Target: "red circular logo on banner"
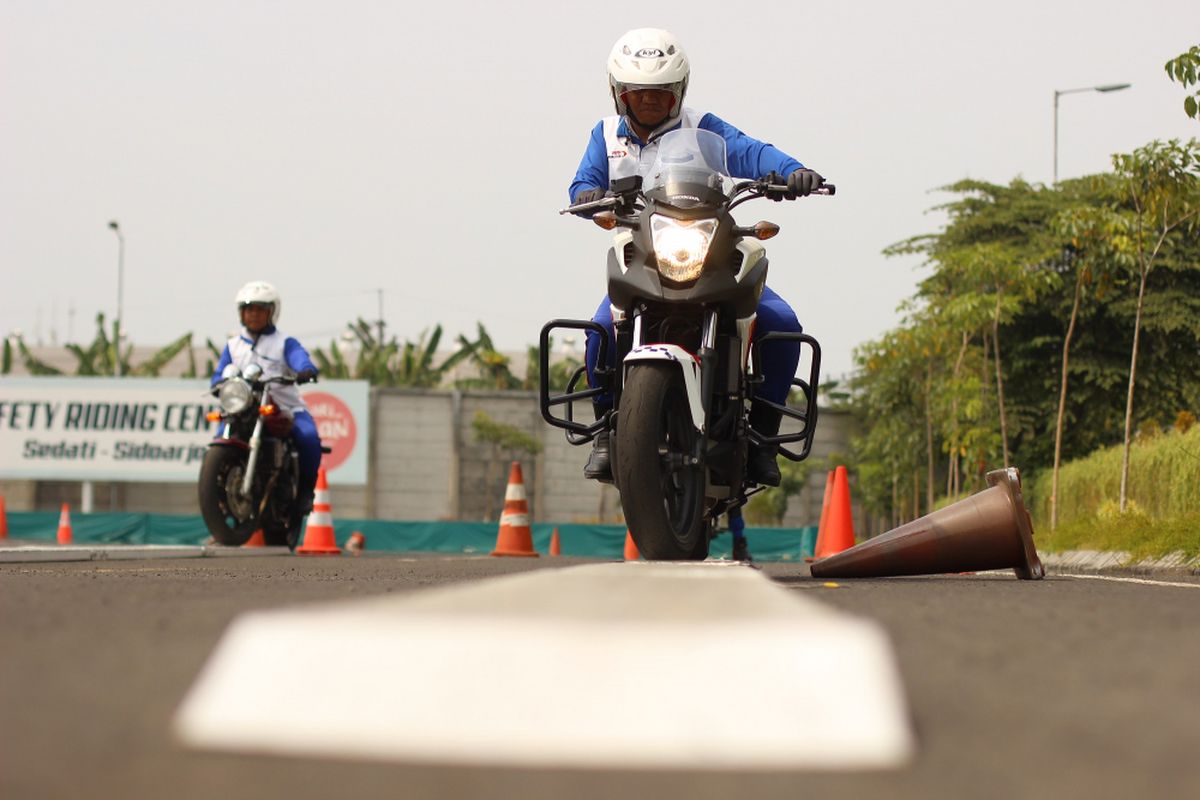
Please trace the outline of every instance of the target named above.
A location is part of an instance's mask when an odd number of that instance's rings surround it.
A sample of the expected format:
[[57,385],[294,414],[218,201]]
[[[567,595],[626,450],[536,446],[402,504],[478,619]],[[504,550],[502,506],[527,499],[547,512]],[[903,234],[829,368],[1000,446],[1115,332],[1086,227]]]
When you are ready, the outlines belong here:
[[332,471],[345,462],[353,450],[357,436],[357,428],[353,413],[343,401],[335,396],[319,391],[304,392],[303,398],[316,425],[323,446],[330,448],[331,452],[323,456],[321,464],[328,471]]

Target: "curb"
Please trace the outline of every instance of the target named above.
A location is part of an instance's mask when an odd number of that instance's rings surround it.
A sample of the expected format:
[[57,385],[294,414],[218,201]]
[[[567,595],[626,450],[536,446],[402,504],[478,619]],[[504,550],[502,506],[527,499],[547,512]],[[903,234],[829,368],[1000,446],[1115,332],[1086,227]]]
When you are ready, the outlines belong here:
[[217,546],[96,544],[92,545],[55,545],[43,543],[13,543],[0,547],[0,563],[34,563],[178,558],[240,557],[271,555],[287,555],[291,552],[284,546],[247,548]]
[[1175,552],[1159,558],[1134,561],[1132,555],[1125,551],[1097,551],[1080,550],[1038,554],[1047,571],[1059,574],[1065,573],[1108,574],[1114,573],[1140,575],[1200,575],[1200,557],[1190,557],[1182,552]]

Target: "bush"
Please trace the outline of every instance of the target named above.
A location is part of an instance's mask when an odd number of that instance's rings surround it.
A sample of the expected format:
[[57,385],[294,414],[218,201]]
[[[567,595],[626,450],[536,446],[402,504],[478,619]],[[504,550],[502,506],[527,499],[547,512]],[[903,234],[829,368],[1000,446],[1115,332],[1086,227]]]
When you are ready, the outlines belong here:
[[[1150,520],[1175,519],[1200,512],[1200,426],[1190,426],[1182,432],[1176,427],[1160,435],[1143,437],[1132,446],[1128,495],[1133,507]],[[1059,525],[1097,518],[1101,511],[1115,505],[1119,501],[1122,448],[1118,445],[1064,465],[1060,471],[1059,490]],[[1048,528],[1052,472],[1046,469],[1032,481],[1030,508],[1041,528]]]

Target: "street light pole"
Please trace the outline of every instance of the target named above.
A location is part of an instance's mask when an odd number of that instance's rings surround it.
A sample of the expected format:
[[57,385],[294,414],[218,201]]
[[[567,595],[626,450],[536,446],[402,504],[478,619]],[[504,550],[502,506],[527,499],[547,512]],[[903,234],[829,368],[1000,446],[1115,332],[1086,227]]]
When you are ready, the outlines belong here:
[[117,310],[114,331],[114,376],[121,376],[121,341],[123,302],[123,268],[125,241],[117,220],[109,221],[108,227],[116,233],[119,242],[118,257],[117,298]]
[[1054,91],[1054,119],[1053,184],[1058,184],[1058,117],[1059,99],[1060,95],[1094,91],[1104,93],[1130,88],[1131,84],[1127,83],[1096,86]]

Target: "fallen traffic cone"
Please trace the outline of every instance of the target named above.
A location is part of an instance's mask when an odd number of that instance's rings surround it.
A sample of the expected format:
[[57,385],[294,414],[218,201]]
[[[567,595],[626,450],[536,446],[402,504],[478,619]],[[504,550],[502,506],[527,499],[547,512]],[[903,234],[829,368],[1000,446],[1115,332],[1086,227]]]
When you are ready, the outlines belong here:
[[854,546],[855,542],[853,527],[852,507],[848,482],[848,474],[845,466],[839,466],[835,469],[828,509],[820,526],[814,558],[819,559],[839,553]]
[[512,462],[505,498],[505,506],[501,517],[496,546],[491,556],[539,557],[539,555],[533,548],[529,516],[524,483],[519,461]]
[[251,536],[242,546],[248,548],[265,547],[264,535],[262,529],[257,529]]
[[639,559],[640,555],[638,548],[631,535],[631,531],[627,530],[627,534],[624,546],[624,561],[635,561]]
[[60,516],[57,532],[57,543],[60,545],[66,545],[71,544],[73,540],[73,536],[68,503],[63,503],[61,507]]
[[8,539],[8,526],[6,514],[5,500],[2,494],[0,497],[0,539]]
[[814,551],[805,557],[805,561],[810,563],[815,560],[815,554],[818,552],[821,545],[821,535],[823,531],[827,530],[827,522],[834,481],[834,470],[830,470],[827,474],[822,507],[816,539],[813,550]]
[[561,546],[560,541],[559,530],[556,526],[552,532],[552,533],[549,545],[549,556],[561,556]]
[[1019,471],[1013,467],[990,472],[986,475],[990,488],[812,565],[811,572],[814,577],[829,578],[873,577],[969,572],[1012,567],[1019,579],[1042,579],[1044,570],[1034,546],[1031,520],[1022,498]]
[[360,531],[353,531],[345,543],[345,549],[355,555],[360,555],[365,548],[365,537]]
[[313,509],[308,518],[303,544],[294,551],[301,555],[336,555],[342,553],[335,541],[329,491],[324,468],[320,468],[315,488]]

